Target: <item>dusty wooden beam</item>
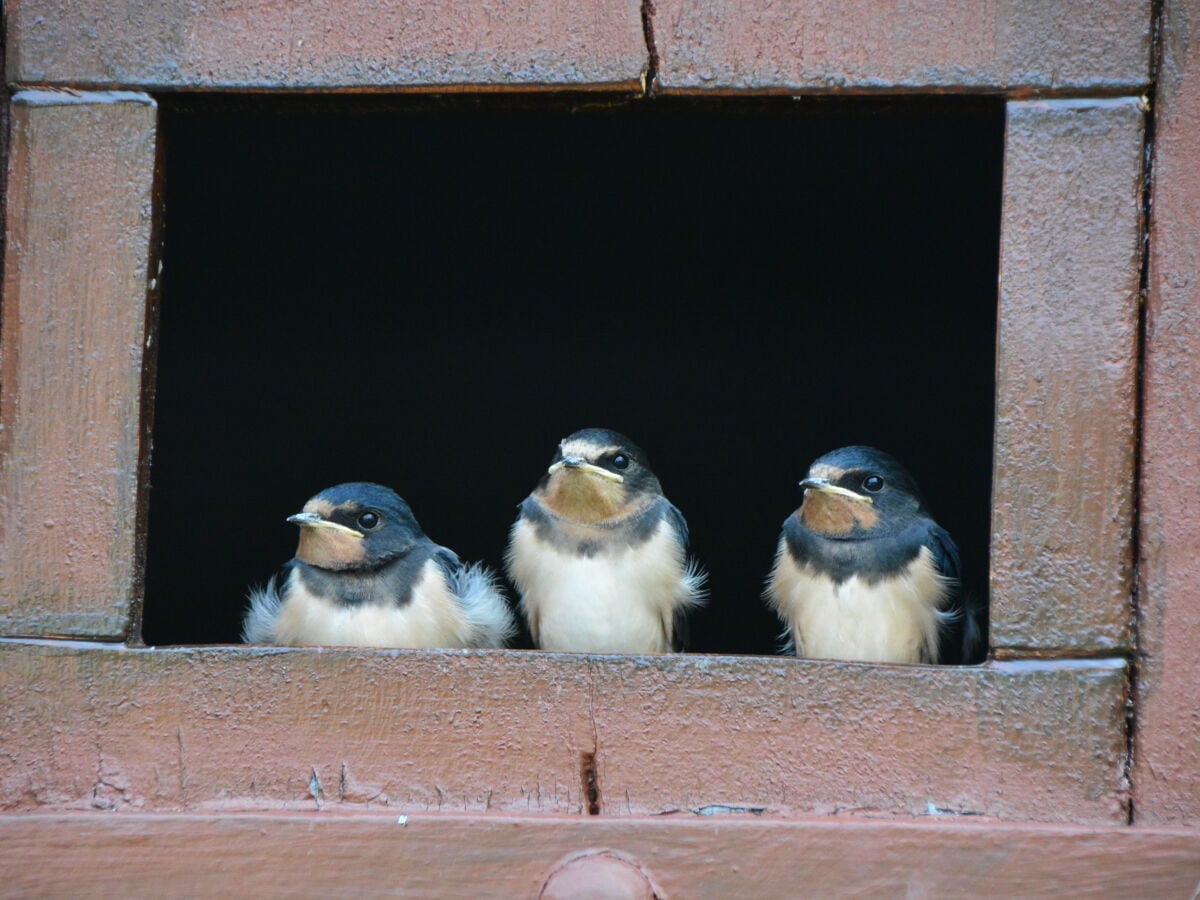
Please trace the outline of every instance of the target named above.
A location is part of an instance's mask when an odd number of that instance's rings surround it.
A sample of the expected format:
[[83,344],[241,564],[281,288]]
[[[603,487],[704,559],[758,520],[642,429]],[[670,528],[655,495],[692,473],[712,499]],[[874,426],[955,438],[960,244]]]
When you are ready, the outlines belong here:
[[1131,647],[1134,471],[1136,439],[1137,345],[1141,243],[1143,115],[1139,99],[1012,102],[1008,107],[1002,223],[991,559],[991,645],[996,654],[1089,654],[1126,651]]
[[757,0],[735,3],[712,3],[705,0],[654,0],[649,6],[659,87],[668,92],[857,92],[888,89],[915,91],[1001,90],[1017,95],[1051,91],[1132,92],[1149,82],[1151,3],[1108,0],[1085,4],[1051,4],[1030,0],[965,4],[938,0],[882,5],[871,0],[837,3],[812,0],[785,3]]
[[581,4],[540,0],[524,3],[403,0],[385,4],[364,0],[321,0],[300,5],[282,0],[243,4],[185,0],[120,0],[113,2],[62,0],[17,0],[9,5],[9,82],[165,89],[180,88],[297,90],[444,89],[465,86],[506,89],[550,88],[638,90],[647,59],[638,0],[596,0]]
[[127,633],[130,607],[141,582],[135,534],[139,500],[138,470],[142,445],[143,352],[145,348],[157,107],[146,94],[25,91],[13,95],[0,357],[0,634],[46,634],[117,638]]
[[996,664],[981,668],[881,666],[753,657],[595,657],[518,652],[436,652],[226,648],[141,650],[0,641],[0,807],[19,810],[66,809],[165,810],[386,808],[401,811],[582,813],[592,806],[604,817],[737,807],[790,816],[817,813],[949,817],[973,815],[1052,822],[1117,823],[1126,819],[1124,768],[1125,666],[1119,661]]

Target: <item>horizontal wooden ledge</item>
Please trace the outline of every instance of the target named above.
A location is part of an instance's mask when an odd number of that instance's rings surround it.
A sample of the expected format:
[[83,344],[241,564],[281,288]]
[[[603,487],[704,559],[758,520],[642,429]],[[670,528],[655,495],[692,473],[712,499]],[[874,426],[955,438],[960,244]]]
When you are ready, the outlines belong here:
[[808,97],[825,99],[854,98],[993,97],[1006,100],[1098,100],[1145,97],[1150,85],[1140,84],[1087,87],[1065,86],[1040,86],[969,84],[792,85],[706,86],[701,85],[665,88],[656,81],[645,96],[652,98],[718,98],[791,97],[798,100]]
[[703,656],[578,656],[512,651],[441,652],[258,648],[129,649],[100,645],[0,642],[0,736],[0,808],[188,811],[314,809],[578,813],[593,803],[603,816],[621,817],[720,806],[754,808],[779,817],[847,811],[867,815],[974,814],[1012,820],[1110,824],[1125,822],[1128,788],[1124,778],[1126,667],[1121,660],[992,663],[978,668],[873,665],[774,658]]
[[319,646],[291,646],[248,644],[170,644],[145,646],[107,639],[86,639],[70,635],[0,635],[0,649],[25,647],[64,651],[105,651],[133,655],[149,654],[210,655],[232,661],[239,657],[296,656],[404,659],[408,661],[458,659],[496,659],[513,658],[588,670],[597,662],[629,662],[640,668],[668,669],[698,664],[753,665],[757,663],[821,670],[863,669],[890,672],[918,672],[940,673],[963,672],[1020,673],[1084,669],[1123,670],[1127,663],[1126,658],[1108,653],[1053,652],[1016,649],[1020,655],[991,658],[981,664],[964,666],[882,663],[802,658],[784,655],[711,653],[617,654],[576,653],[520,649],[419,649]]
[[0,816],[0,862],[7,874],[6,887],[16,894],[124,895],[146,893],[147,885],[171,885],[176,892],[204,895],[227,892],[231,885],[247,895],[402,892],[405,896],[477,895],[534,896],[561,860],[587,851],[608,850],[637,865],[662,896],[794,896],[798,878],[812,896],[911,893],[934,896],[985,894],[1000,896],[1111,896],[1115,884],[1136,885],[1140,896],[1188,896],[1200,878],[1200,830],[1019,826],[957,821],[929,823],[857,822],[834,819],[773,821],[744,818],[632,818],[409,815],[404,822],[395,815],[169,815],[85,814]]
[[[265,95],[296,96],[317,95],[324,96],[502,94],[613,94],[630,97],[647,97],[643,78],[639,77],[607,82],[517,82],[507,83],[463,82],[395,84],[384,83],[367,85],[286,83],[261,85],[252,84],[194,85],[149,85],[138,90],[152,91],[155,97],[174,95]],[[123,93],[136,94],[136,90],[115,90],[110,82],[69,81],[65,82],[15,82],[8,85],[11,91],[76,93],[81,96],[93,96],[106,93]]]
[[191,0],[19,0],[10,4],[7,17],[8,82],[124,86],[154,90],[182,87],[372,87],[414,85],[616,84],[640,81],[649,59],[642,28],[640,0],[596,0],[582,5],[536,0],[521,3],[406,0],[385,4],[364,0],[316,0],[302,5],[275,0],[249,4]]
[[276,0],[247,5],[198,0],[15,0],[8,13],[8,82],[134,87],[151,90],[185,87],[378,87],[429,84],[608,84],[640,80],[654,56],[663,89],[752,88],[840,89],[973,87],[1008,90],[1129,88],[1148,84],[1152,4],[1102,0],[1088,5],[1048,4],[1032,0],[967,5],[928,0],[885,9],[867,0],[836,4],[807,0],[783,5],[757,0],[723,6],[689,0],[603,0],[586,4],[467,2],[401,0],[385,6],[363,0],[318,0],[301,8]]
[[1106,89],[1139,87],[1149,83],[1152,3],[1103,0],[1087,4],[1051,4],[1030,0],[985,4],[965,4],[931,0],[887,6],[865,0],[836,3],[808,0],[786,3],[752,0],[734,4],[714,4],[698,0],[657,0],[650,6],[659,84],[665,91],[771,87],[793,89],[855,90],[874,88],[909,88],[968,87],[1023,92],[1044,88]]
[[862,98],[877,99],[988,97],[1009,100],[1098,100],[1145,97],[1148,85],[1120,85],[1093,87],[942,85],[898,85],[829,87],[815,86],[687,87],[664,90],[660,85],[647,86],[644,75],[622,81],[586,83],[546,82],[514,83],[457,82],[437,83],[357,85],[351,84],[300,84],[156,85],[115,88],[111,82],[10,82],[10,92],[71,92],[84,96],[108,93],[137,93],[150,90],[157,99],[174,95],[320,97],[472,95],[610,94],[629,99],[699,99],[810,98],[826,100]]

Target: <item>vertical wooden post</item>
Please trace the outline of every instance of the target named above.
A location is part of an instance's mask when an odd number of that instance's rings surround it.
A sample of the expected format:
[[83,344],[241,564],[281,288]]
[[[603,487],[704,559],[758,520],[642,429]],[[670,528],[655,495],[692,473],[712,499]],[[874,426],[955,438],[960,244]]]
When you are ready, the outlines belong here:
[[143,354],[145,349],[157,109],[147,94],[21,91],[12,98],[3,305],[0,327],[0,633],[11,635],[65,635],[109,639],[125,637],[140,577],[136,562]]
[[1122,651],[1131,646],[1132,539],[1139,278],[1141,267],[1141,195],[1143,116],[1138,97],[1116,99],[1009,102],[1002,225],[991,559],[991,645],[997,656],[1021,654],[1049,655]]
[[1135,823],[1200,825],[1200,719],[1196,703],[1200,674],[1200,336],[1200,8],[1196,3],[1169,1],[1164,4],[1163,53],[1156,102],[1151,225],[1146,325],[1139,547],[1139,639],[1136,732],[1134,752]]

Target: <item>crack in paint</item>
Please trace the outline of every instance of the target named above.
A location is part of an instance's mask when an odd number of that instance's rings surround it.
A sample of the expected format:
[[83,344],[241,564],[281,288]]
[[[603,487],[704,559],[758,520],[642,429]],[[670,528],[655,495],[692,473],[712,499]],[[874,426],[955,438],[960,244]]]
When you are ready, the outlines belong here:
[[732,814],[749,814],[760,816],[766,812],[766,807],[754,807],[734,806],[713,804],[701,807],[690,811],[697,815],[704,816],[708,816]]
[[310,779],[308,783],[308,791],[313,800],[318,811],[321,809],[321,802],[323,798],[323,789],[316,768],[312,767]]
[[641,89],[643,96],[652,96],[659,91],[659,66],[660,62],[655,39],[654,24],[656,10],[652,0],[643,0],[641,8],[641,17],[643,29],[643,35],[647,52],[647,62],[646,67],[641,76]]
[[592,733],[592,750],[580,752],[580,772],[581,784],[580,811],[593,816],[601,814],[601,797],[598,770],[599,740],[595,711],[596,679],[595,661],[588,660],[588,681],[587,710]]
[[95,751],[95,768],[90,799],[91,808],[112,811],[130,803],[129,788],[120,784],[120,772],[113,773],[116,780],[110,780],[105,770],[105,758],[103,750],[103,740],[105,729],[99,709],[99,703],[93,679],[89,676],[85,680],[88,711],[92,727],[92,741]]
[[177,726],[176,730],[177,746],[177,761],[179,773],[179,783],[180,799],[184,808],[188,808],[188,781],[186,764],[185,759],[185,749],[181,726]]
[[1126,824],[1135,825],[1133,781],[1137,734],[1137,704],[1140,682],[1139,675],[1143,660],[1139,626],[1141,561],[1141,491],[1144,432],[1145,386],[1144,372],[1148,332],[1147,321],[1147,304],[1150,282],[1150,246],[1154,149],[1156,133],[1155,111],[1164,50],[1163,43],[1164,0],[1151,0],[1151,23],[1150,81],[1143,108],[1143,164],[1141,189],[1139,298],[1137,330],[1138,365],[1136,384],[1134,419],[1136,424],[1134,441],[1131,528],[1130,630],[1132,649],[1125,685],[1125,742],[1123,759],[1119,761],[1119,789],[1122,793]]

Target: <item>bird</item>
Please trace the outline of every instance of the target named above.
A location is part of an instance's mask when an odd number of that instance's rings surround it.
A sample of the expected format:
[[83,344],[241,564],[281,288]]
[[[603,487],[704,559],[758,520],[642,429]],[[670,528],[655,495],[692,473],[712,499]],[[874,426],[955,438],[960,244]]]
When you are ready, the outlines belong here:
[[465,565],[454,552],[428,539],[405,501],[390,488],[369,482],[350,482],[331,487],[310,498],[300,512],[286,519],[301,529],[296,555],[263,587],[251,589],[243,624],[243,641],[256,644],[362,646],[406,648],[501,648],[515,632],[514,619],[491,571],[478,564]]
[[520,605],[536,647],[547,651],[627,654],[680,652],[686,644],[686,614],[703,601],[704,574],[687,553],[688,531],[684,516],[667,500],[644,452],[626,436],[608,429],[590,428],[577,431],[561,441],[550,465],[532,493],[519,505],[506,557],[508,574],[521,596]]
[[958,550],[949,533],[933,519],[912,476],[894,457],[871,446],[847,446],[814,460],[802,482],[802,505],[784,521],[772,571],[767,579],[766,600],[785,624],[792,652],[799,657],[900,663],[955,663],[973,661],[981,641],[977,611],[959,604],[960,565]]

